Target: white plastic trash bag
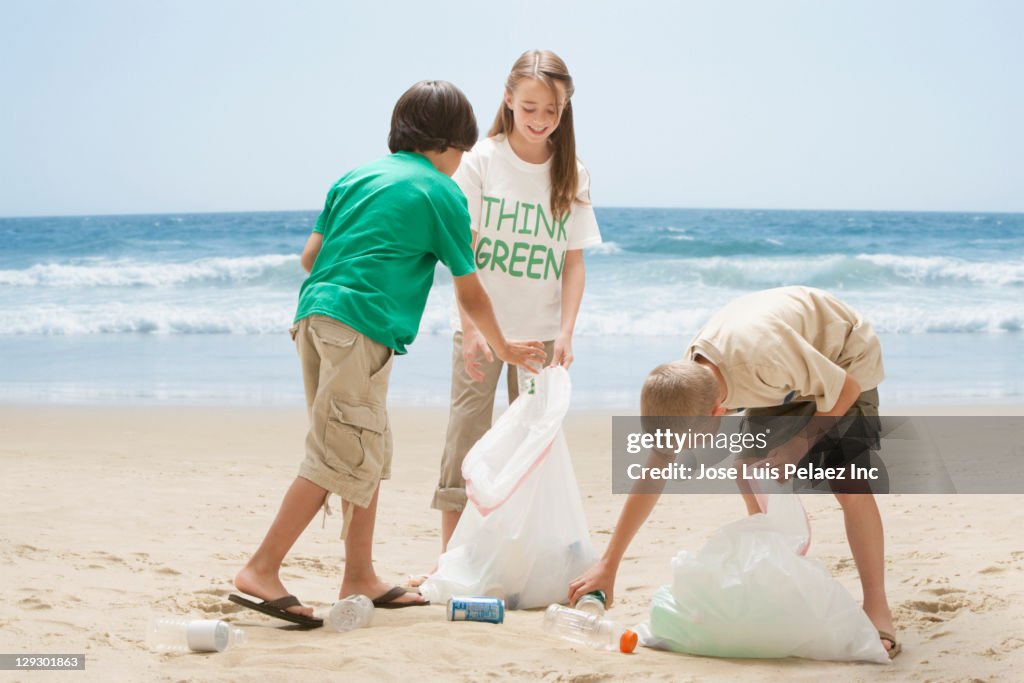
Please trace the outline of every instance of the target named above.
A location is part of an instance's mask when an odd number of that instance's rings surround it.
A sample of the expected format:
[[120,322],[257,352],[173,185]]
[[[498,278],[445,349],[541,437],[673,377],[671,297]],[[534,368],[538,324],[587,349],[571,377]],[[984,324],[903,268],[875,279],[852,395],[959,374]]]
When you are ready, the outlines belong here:
[[809,527],[798,496],[777,494],[768,497],[767,513],[754,515],[721,527],[696,555],[683,550],[672,560],[673,584],[657,590],[653,598],[649,623],[638,627],[642,642],[647,646],[700,655],[741,658],[774,658],[792,656],[823,660],[886,663],[890,661],[875,629],[861,607],[818,560],[801,556],[809,542]]
[[455,595],[480,595],[504,598],[508,609],[541,607],[565,601],[569,582],[597,560],[591,544],[579,492],[561,425],[569,405],[571,386],[568,373],[563,367],[547,368],[535,378],[535,390],[522,393],[466,456],[462,468],[469,500],[445,552],[439,559],[437,571],[421,585],[421,593],[431,601],[442,602]]

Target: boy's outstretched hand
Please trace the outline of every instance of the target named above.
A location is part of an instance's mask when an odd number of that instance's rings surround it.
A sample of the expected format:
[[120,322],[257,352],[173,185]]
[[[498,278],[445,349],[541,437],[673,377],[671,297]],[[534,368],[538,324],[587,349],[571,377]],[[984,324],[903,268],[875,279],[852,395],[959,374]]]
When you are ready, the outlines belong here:
[[[467,329],[463,341],[465,355],[468,336],[468,345],[474,356],[479,346],[473,338],[475,333],[483,337],[490,345],[495,355],[504,362],[521,367],[534,374],[543,367],[546,357],[543,343],[538,341],[510,341],[504,338],[495,316],[489,297],[479,280],[477,273],[472,273],[455,277],[454,282],[457,301],[461,311],[471,320],[473,329]],[[473,370],[468,362],[466,369],[475,380]]]
[[575,605],[579,598],[591,592],[599,590],[604,591],[606,598],[605,604],[608,609],[612,606],[614,597],[614,588],[617,568],[611,566],[603,559],[597,562],[580,576],[570,583],[568,596],[570,605]]
[[537,341],[516,341],[506,340],[504,345],[500,350],[495,348],[495,354],[505,362],[525,369],[529,372],[536,375],[545,362],[546,356],[543,342]]
[[483,335],[479,332],[466,330],[464,325],[464,330],[462,342],[462,353],[465,370],[471,379],[476,382],[481,382],[484,378],[484,374],[481,368],[481,357],[488,363],[493,362],[493,354]]

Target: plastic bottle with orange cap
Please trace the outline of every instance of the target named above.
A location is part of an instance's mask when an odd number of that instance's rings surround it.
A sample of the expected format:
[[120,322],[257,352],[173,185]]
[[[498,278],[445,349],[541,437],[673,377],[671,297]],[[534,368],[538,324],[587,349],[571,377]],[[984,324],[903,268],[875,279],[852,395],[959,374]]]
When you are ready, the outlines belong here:
[[632,653],[637,644],[638,636],[634,631],[625,628],[613,621],[602,616],[552,603],[546,610],[543,625],[544,631],[568,641],[597,649],[616,650],[625,653]]

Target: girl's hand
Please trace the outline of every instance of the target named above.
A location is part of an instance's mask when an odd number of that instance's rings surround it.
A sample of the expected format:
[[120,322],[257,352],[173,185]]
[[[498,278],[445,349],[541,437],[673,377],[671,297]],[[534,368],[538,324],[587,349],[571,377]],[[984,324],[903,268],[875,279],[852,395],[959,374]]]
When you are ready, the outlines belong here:
[[609,608],[613,605],[615,580],[617,569],[601,559],[579,577],[570,583],[568,596],[570,605],[574,605],[583,595],[598,590],[604,591],[606,598],[606,607]]
[[493,362],[493,354],[482,333],[478,331],[463,333],[462,346],[462,353],[465,370],[473,381],[480,382],[484,379],[484,374],[481,368],[482,363],[479,359],[480,354],[487,363]]
[[555,340],[553,350],[553,356],[551,366],[561,366],[568,369],[572,363],[574,359],[572,348],[572,336],[564,333],[558,336]]

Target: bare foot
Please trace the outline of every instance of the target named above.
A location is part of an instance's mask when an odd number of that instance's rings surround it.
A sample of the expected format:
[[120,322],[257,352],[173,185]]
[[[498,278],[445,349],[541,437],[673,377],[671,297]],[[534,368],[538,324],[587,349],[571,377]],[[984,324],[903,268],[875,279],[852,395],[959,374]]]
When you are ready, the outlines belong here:
[[[338,599],[357,594],[365,595],[375,601],[394,587],[375,578],[366,582],[343,582]],[[394,604],[413,604],[426,602],[425,598],[417,593],[409,592],[391,601]]]
[[[289,595],[276,573],[272,574],[261,574],[248,565],[235,576],[234,584],[237,589],[246,594],[266,601],[275,600]],[[287,607],[287,611],[300,615],[309,617],[313,617],[313,608],[305,605]]]
[[[884,606],[871,608],[865,605],[864,610],[874,626],[879,631],[886,632],[890,634],[896,634],[892,620],[891,613],[888,606]],[[881,638],[881,642],[887,652],[894,647],[894,643],[886,638]]]
[[409,575],[409,580],[407,581],[407,585],[414,588],[418,588],[425,582],[428,577],[437,571],[437,565],[426,574],[414,575]]

